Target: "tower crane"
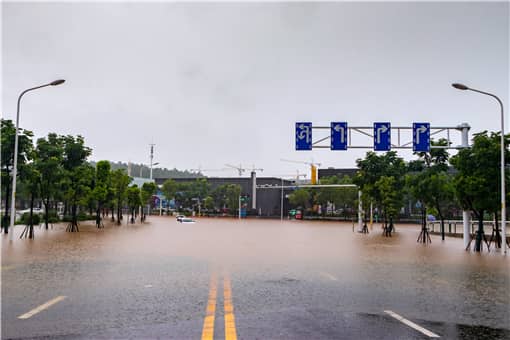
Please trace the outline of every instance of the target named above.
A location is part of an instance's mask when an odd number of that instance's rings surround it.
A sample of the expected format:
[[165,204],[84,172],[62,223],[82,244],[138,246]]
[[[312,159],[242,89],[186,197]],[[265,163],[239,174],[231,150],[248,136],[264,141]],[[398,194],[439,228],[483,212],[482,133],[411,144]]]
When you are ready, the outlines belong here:
[[311,184],[317,184],[317,167],[321,167],[321,163],[316,163],[312,161],[313,162],[296,161],[294,160],[280,159],[281,161],[286,162],[294,163],[303,164],[309,165],[311,170]]
[[244,167],[240,164],[239,166],[229,165],[231,164],[225,164],[227,167],[235,169],[239,172],[239,176],[242,176],[242,173],[246,171],[246,170],[250,170],[252,173],[257,171],[261,171],[261,172],[265,169],[259,168],[255,168],[255,164],[254,166],[253,164],[251,168],[242,168]]
[[229,165],[231,164],[226,164],[224,165],[230,168],[236,169],[239,173],[239,176],[242,176],[242,173],[247,170],[243,168],[241,164],[239,166]]

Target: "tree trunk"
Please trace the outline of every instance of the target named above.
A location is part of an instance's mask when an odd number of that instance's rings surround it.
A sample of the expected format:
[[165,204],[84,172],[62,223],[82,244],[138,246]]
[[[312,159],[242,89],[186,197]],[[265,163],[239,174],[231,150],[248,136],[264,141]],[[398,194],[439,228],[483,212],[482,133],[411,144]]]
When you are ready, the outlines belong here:
[[34,239],[34,235],[33,218],[33,211],[34,201],[35,197],[33,192],[31,193],[30,210],[30,218],[28,227],[29,229],[29,239]]
[[79,232],[77,220],[77,204],[73,204],[71,209],[72,217],[71,216],[71,221],[66,230],[66,231],[73,232]]
[[121,225],[121,212],[120,203],[117,207],[117,225]]
[[498,212],[496,211],[494,212],[495,220],[496,238],[496,243],[495,241],[496,247],[497,248],[501,248],[502,246],[501,240],[502,240],[498,223]]
[[100,208],[100,204],[98,204],[96,212],[96,224],[97,228],[100,228],[101,226],[101,221]]
[[479,222],[478,226],[478,230],[476,235],[475,246],[475,252],[481,252],[482,248],[482,236],[484,231],[483,222],[484,212],[485,211],[481,210],[478,217]]
[[436,208],[438,212],[439,218],[440,216],[441,227],[440,225],[441,231],[441,235],[443,242],[445,239],[445,232],[444,217],[441,211],[439,204],[439,203],[436,199]]
[[43,199],[43,202],[45,209],[44,217],[45,221],[45,229],[48,230],[49,218],[49,197],[45,198],[47,199]]

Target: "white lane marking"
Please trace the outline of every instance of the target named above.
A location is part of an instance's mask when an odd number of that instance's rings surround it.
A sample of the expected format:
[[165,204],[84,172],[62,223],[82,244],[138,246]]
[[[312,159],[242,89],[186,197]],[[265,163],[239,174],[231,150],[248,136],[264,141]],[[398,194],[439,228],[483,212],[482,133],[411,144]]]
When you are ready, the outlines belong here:
[[19,316],[18,319],[27,319],[40,312],[63,300],[67,297],[65,296],[59,296],[39,306],[24,314]]
[[408,320],[404,318],[398,314],[393,312],[390,310],[383,311],[399,321],[416,330],[432,338],[439,338],[440,336]]
[[151,288],[154,286],[150,284],[148,284],[143,286],[146,288]]
[[333,281],[338,281],[338,279],[334,276],[326,272],[320,272],[321,275]]

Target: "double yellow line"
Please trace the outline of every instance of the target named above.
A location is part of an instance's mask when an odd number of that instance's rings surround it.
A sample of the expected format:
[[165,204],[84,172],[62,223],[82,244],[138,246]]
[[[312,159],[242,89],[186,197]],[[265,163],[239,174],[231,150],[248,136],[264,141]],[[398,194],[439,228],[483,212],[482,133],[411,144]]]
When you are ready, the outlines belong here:
[[[237,336],[234,311],[232,297],[231,281],[228,273],[225,272],[223,276],[224,319],[225,327],[225,340],[237,340]],[[210,286],[208,300],[201,338],[203,340],[213,340],[214,336],[214,328],[217,299],[217,283],[218,279],[217,275],[214,271],[211,275]]]

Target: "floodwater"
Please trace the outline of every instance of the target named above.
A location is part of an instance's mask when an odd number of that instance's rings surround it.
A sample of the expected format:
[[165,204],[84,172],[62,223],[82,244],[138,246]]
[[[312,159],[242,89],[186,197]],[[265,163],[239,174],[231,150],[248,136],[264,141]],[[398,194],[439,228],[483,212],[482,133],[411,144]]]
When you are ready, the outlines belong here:
[[[498,251],[478,253],[464,251],[462,239],[448,238],[444,241],[432,234],[432,244],[418,244],[419,225],[397,225],[393,237],[383,237],[380,225],[375,225],[368,235],[358,233],[351,223],[251,219],[199,218],[195,224],[178,223],[173,217],[151,216],[145,224],[106,225],[105,229],[97,229],[91,224],[81,224],[79,233],[67,233],[63,224],[48,230],[36,228],[34,240],[16,238],[12,243],[2,234],[2,334],[8,338],[60,335],[83,338],[85,329],[95,328],[97,338],[128,337],[159,337],[160,331],[178,338],[200,338],[211,277],[231,277],[233,302],[237,320],[237,334],[242,338],[338,338],[339,325],[343,320],[342,332],[352,326],[352,333],[341,333],[348,338],[364,338],[359,334],[371,334],[359,320],[385,318],[384,310],[391,310],[420,322],[451,338],[476,338],[480,335],[496,338],[506,337],[510,328],[510,255],[504,256]],[[17,316],[58,295],[66,295],[67,299],[27,321],[18,321]],[[414,338],[411,330],[384,319],[390,326],[384,324],[390,337]],[[122,329],[135,326],[129,333],[118,333]],[[215,335],[226,326],[217,325]],[[20,234],[23,227],[17,226],[16,234]],[[148,326],[155,334],[147,333]]]

